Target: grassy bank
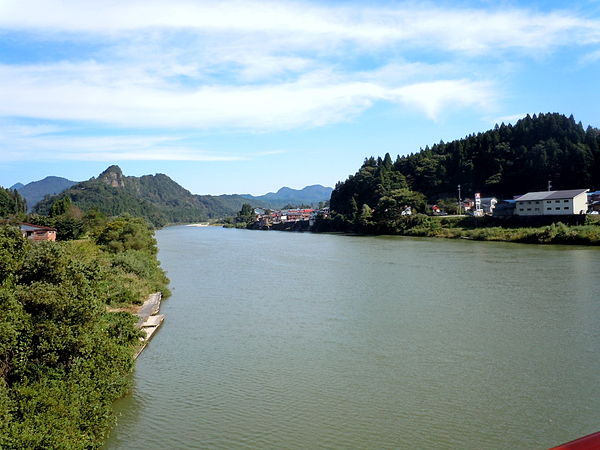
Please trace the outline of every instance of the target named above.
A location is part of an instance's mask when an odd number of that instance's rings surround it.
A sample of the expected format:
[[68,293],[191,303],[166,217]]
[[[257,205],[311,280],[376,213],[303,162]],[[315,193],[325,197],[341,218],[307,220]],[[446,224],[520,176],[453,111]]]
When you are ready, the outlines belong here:
[[405,229],[403,234],[411,236],[423,236],[449,238],[459,238],[486,241],[498,241],[543,244],[599,245],[600,245],[600,225],[582,225],[570,226],[559,222],[547,226],[539,227],[478,227],[472,228],[443,225],[437,226],[420,226]]
[[156,258],[157,248],[152,232],[142,220],[131,218],[116,218],[101,224],[84,239],[60,242],[31,242],[23,238],[17,227],[0,226],[0,448],[12,449],[31,448],[53,448],[76,449],[100,447],[114,422],[112,402],[127,392],[130,387],[134,353],[139,343],[139,330],[135,328],[136,317],[126,312],[109,312],[109,309],[140,303],[151,292],[166,291],[167,279]]
[[[542,244],[591,245],[600,245],[600,219],[592,216],[582,216],[571,218],[560,218],[564,220],[570,220],[572,224],[567,224],[560,221],[555,222],[548,218],[541,220],[523,220],[519,218],[507,219],[501,219],[490,217],[468,217],[464,216],[438,217],[418,214],[416,215],[399,217],[392,221],[377,223],[365,221],[361,222],[350,222],[339,218],[318,221],[313,231],[322,232],[338,231],[371,234],[382,234],[459,239],[468,239],[486,241],[497,241]],[[539,224],[547,221],[543,226]]]

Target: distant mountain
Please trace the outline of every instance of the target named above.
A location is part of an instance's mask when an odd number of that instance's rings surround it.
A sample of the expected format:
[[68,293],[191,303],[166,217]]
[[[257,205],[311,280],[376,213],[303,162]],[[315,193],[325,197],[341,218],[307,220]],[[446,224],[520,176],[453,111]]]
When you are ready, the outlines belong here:
[[260,196],[254,196],[247,194],[242,194],[242,196],[248,199],[266,202],[270,207],[275,208],[282,207],[287,204],[300,205],[302,204],[315,205],[321,202],[329,201],[333,189],[329,187],[325,187],[320,185],[311,185],[299,190],[292,189],[288,187],[283,187],[273,194],[273,192]]
[[25,186],[20,182],[15,184],[8,189],[12,190],[18,190]]
[[37,203],[43,199],[47,195],[51,195],[58,194],[78,183],[65,178],[53,176],[49,176],[41,180],[32,182],[25,185],[18,183],[12,186],[11,189],[16,189],[26,201],[28,211],[31,211]]
[[[55,200],[67,196],[71,198],[72,202],[84,211],[95,208],[110,216],[126,213],[145,218],[157,226],[163,226],[169,223],[187,223],[235,215],[248,200],[238,195],[211,196],[207,195],[194,195],[164,174],[146,175],[141,177],[125,176],[117,165],[109,167],[96,178],[76,184],[58,195],[45,199],[36,206],[35,211],[41,214],[47,214]],[[267,206],[261,201],[251,201],[252,206]]]

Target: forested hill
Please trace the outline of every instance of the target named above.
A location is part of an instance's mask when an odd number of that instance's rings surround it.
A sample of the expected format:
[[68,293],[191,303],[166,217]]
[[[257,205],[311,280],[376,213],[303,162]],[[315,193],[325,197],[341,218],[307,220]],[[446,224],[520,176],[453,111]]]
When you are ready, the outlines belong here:
[[72,181],[65,178],[53,176],[49,176],[41,180],[35,181],[22,186],[21,182],[11,188],[16,189],[26,201],[28,210],[31,211],[35,205],[47,195],[51,195],[59,193],[78,183],[76,181]]
[[300,190],[292,189],[288,187],[282,187],[276,192],[272,192],[259,196],[254,196],[247,194],[241,194],[241,196],[251,200],[264,202],[273,208],[282,208],[288,204],[302,205],[300,204],[316,205],[321,202],[329,201],[333,188],[318,185],[307,186]]
[[439,199],[457,197],[457,186],[461,184],[463,197],[479,192],[484,196],[507,198],[530,191],[545,191],[550,180],[554,189],[591,188],[600,189],[600,130],[592,127],[585,128],[572,117],[554,113],[525,116],[514,125],[497,124],[494,129],[447,143],[441,142],[418,152],[392,160],[388,153],[384,158],[367,158],[359,171],[344,182],[338,183],[332,195],[331,204],[332,209],[348,216],[355,213],[363,204],[374,209],[382,198],[399,189],[423,194],[432,203]]
[[85,211],[92,209],[96,209],[112,217],[125,213],[146,218],[156,226],[162,226],[168,223],[179,223],[199,221],[235,214],[247,200],[239,196],[198,196],[191,193],[164,174],[146,175],[141,177],[125,176],[119,166],[111,166],[95,178],[75,185],[58,195],[47,197],[34,208],[37,213],[48,214],[54,201],[68,196],[74,205]]

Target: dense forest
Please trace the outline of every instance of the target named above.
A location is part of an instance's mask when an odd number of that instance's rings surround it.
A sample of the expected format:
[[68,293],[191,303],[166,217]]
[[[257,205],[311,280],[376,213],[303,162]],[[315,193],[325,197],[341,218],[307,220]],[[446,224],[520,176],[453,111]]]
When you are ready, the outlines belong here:
[[5,217],[25,213],[26,209],[26,202],[22,196],[15,190],[7,189],[0,187],[0,217]]
[[553,189],[600,188],[600,130],[590,127],[586,129],[572,117],[549,113],[524,117],[514,125],[501,124],[486,132],[470,135],[462,139],[447,143],[441,142],[418,152],[392,160],[389,154],[378,158],[368,157],[356,174],[337,184],[331,196],[331,207],[338,215],[338,221],[357,225],[377,222],[383,224],[396,219],[408,205],[418,212],[424,212],[426,203],[456,204],[458,184],[462,189],[462,197],[472,197],[476,191],[482,195],[508,198],[531,191],[544,191],[550,181]]
[[55,218],[76,222],[82,239],[59,242],[31,242],[23,237],[17,226],[0,225],[0,448],[98,448],[114,422],[111,403],[126,392],[130,386],[134,351],[139,342],[139,331],[134,327],[136,317],[126,312],[111,312],[108,307],[117,307],[140,303],[149,293],[159,291],[168,294],[167,279],[156,258],[157,250],[152,231],[143,219],[126,216],[109,219],[98,213],[88,214],[79,219],[73,215],[74,209],[65,201],[54,206]]
[[[234,215],[248,199],[238,195],[211,196],[207,195],[193,195],[165,174],[147,175],[140,177],[124,176],[119,166],[110,166],[96,178],[76,184],[58,195],[46,197],[34,207],[34,212],[43,215],[48,215],[53,204],[58,200],[68,197],[73,204],[84,211],[95,209],[106,215],[113,216],[126,213],[147,219],[155,226],[160,227],[170,223],[188,223]],[[253,206],[263,206],[263,202],[253,200]]]

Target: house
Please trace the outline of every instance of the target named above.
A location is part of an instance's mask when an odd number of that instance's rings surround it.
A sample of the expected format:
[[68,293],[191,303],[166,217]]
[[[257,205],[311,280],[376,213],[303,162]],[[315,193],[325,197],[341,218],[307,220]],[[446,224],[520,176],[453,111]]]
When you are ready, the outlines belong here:
[[483,197],[481,198],[480,199],[480,207],[483,211],[484,214],[493,214],[495,208],[498,201],[496,197]]
[[462,210],[466,212],[466,211],[470,211],[475,205],[475,201],[469,198],[465,198],[461,203]]
[[26,223],[19,224],[23,236],[30,240],[35,241],[56,241],[56,229],[54,228]]
[[521,216],[558,215],[566,215],[585,214],[588,208],[587,201],[587,195],[588,189],[576,189],[574,190],[549,191],[531,192],[521,196],[516,199],[515,214]]
[[512,199],[508,199],[506,200],[502,200],[497,203],[494,208],[492,215],[496,217],[503,217],[512,216],[515,214],[516,200]]
[[600,191],[596,191],[594,192],[590,192],[586,195],[588,195],[588,213],[591,213],[600,212]]

